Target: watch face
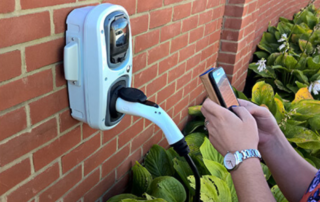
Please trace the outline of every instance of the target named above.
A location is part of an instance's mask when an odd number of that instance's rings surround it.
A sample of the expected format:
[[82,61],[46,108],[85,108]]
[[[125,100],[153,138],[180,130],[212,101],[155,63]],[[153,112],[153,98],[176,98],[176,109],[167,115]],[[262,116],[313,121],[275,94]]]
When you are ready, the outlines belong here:
[[234,155],[235,154],[229,153],[228,152],[224,158],[224,163],[225,167],[229,170],[232,170],[236,165],[236,159]]

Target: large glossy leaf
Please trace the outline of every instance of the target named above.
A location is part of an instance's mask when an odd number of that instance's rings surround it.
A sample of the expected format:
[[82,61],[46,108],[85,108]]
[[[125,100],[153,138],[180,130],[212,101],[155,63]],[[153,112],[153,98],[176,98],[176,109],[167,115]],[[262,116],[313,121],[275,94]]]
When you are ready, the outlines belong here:
[[285,67],[286,67],[290,70],[296,67],[298,62],[293,56],[285,54],[284,57],[284,61]]
[[132,189],[132,193],[136,195],[140,196],[145,192],[147,192],[150,187],[152,180],[153,180],[151,175],[146,168],[145,168],[136,161],[136,163],[132,168],[133,174]]
[[299,89],[300,88],[308,87],[309,86],[298,81],[295,81],[295,82]]
[[320,56],[318,55],[316,56],[312,58],[313,57],[308,57],[307,61],[308,67],[308,68],[313,69],[318,69],[316,70],[320,69]]
[[194,189],[192,189],[190,185],[188,180],[188,176],[193,175],[193,173],[189,165],[186,161],[181,161],[175,158],[174,160],[173,158],[173,163],[175,171],[177,172],[184,185],[184,186],[188,188],[189,198],[194,195]]
[[154,199],[144,200],[130,199],[124,199],[120,201],[122,202],[167,202],[167,201],[161,198],[156,198]]
[[218,162],[222,164],[223,162],[223,157],[213,146],[208,138],[205,138],[203,143],[200,148],[200,151],[204,159],[205,159]]
[[304,52],[309,55],[311,55],[313,53],[314,49],[311,43],[306,40],[304,40],[300,39],[299,42],[299,46],[302,52]]
[[320,115],[316,116],[314,116],[314,117],[308,120],[308,122],[310,126],[310,127],[312,130],[320,132]]
[[318,115],[320,115],[320,101],[316,100],[300,100],[299,102],[293,103],[292,102],[291,108],[292,110],[296,110],[296,112],[305,115],[313,116]]
[[[201,198],[200,196],[201,201],[212,202],[227,202],[231,201],[231,195],[230,190],[228,186],[225,181],[222,180],[217,177],[213,176],[203,176],[201,179],[201,188],[200,190],[201,194]],[[188,178],[191,183],[191,187],[195,188],[195,181],[194,176],[191,176]]]
[[238,198],[236,192],[232,178],[230,173],[228,173],[228,174],[225,181],[227,185],[229,188],[231,194],[232,202],[238,202]]
[[273,97],[274,95],[273,89],[271,85],[267,84],[263,81],[262,81],[255,84],[252,90],[252,101],[258,105],[260,105],[259,106],[263,104],[267,106],[272,113],[274,114],[276,109],[275,108]]
[[267,53],[264,51],[258,51],[254,53],[259,59],[263,58],[267,59],[269,57],[269,53]]
[[190,121],[190,123],[189,121],[184,129],[184,134],[186,134],[186,135],[194,132],[198,129],[201,128],[201,130],[204,126],[204,121]]
[[261,40],[258,46],[261,50],[263,50],[271,54],[278,51],[279,43],[278,44],[277,40],[273,34],[266,32],[263,35]]
[[221,164],[215,161],[204,159],[203,158],[204,162],[204,163],[209,171],[211,175],[215,176],[223,180],[226,180],[227,175],[229,174],[225,167]]
[[245,94],[240,91],[239,91],[235,88],[233,86],[233,90],[235,94],[237,97],[237,98],[245,100],[250,101]]
[[144,163],[145,161],[145,168],[151,173],[154,178],[156,177],[163,176],[172,176],[174,173],[174,169],[172,166],[172,164],[168,157],[166,152],[165,149],[158,145],[153,145],[146,157]]
[[296,93],[294,101],[291,103],[296,103],[302,100],[306,100],[308,99],[313,100],[313,98],[309,91],[308,92],[308,88],[305,87],[305,88],[298,89],[300,90]]
[[109,199],[107,202],[119,202],[125,199],[135,199],[139,200],[140,199],[144,199],[142,198],[141,198],[132,194],[121,194],[116,196],[115,196]]
[[305,149],[310,150],[313,152],[311,153],[316,153],[320,148],[320,140],[307,140],[303,138],[287,138],[289,142],[293,142],[294,143],[299,147]]
[[189,115],[196,116],[204,117],[203,116],[201,112],[201,107],[203,106],[199,105],[195,105],[197,106],[192,106],[188,108],[188,111]]
[[278,57],[283,54],[279,53],[273,53],[268,57],[267,62],[267,66],[271,66],[275,65],[275,61],[277,58]]
[[185,139],[189,147],[190,151],[191,154],[196,155],[201,155],[200,152],[200,147],[203,143],[206,136],[205,134],[201,133],[193,133],[186,136]]
[[264,71],[259,71],[258,69],[258,65],[257,65],[254,63],[253,63],[249,65],[249,69],[253,70],[254,72],[262,77],[267,78],[272,78],[272,79],[276,78],[276,75],[273,69],[272,68],[267,66],[266,69],[262,70]]
[[280,190],[278,186],[279,185],[276,185],[272,187],[271,190],[272,193],[274,197],[277,202],[288,202],[288,201],[284,196]]
[[289,22],[280,21],[277,26],[277,28],[282,36],[282,34],[286,34],[289,35],[290,31],[291,33],[292,24],[288,23]]
[[201,154],[196,156],[197,155],[190,154],[192,155],[190,155],[199,172],[199,173],[201,176],[204,175],[208,175],[210,174],[205,165],[203,161],[202,155]]
[[182,184],[176,179],[172,177],[168,176],[161,176],[163,177],[158,177],[153,180],[150,187],[151,187],[151,191],[148,193],[155,197],[164,199],[168,202],[185,202],[186,198],[186,193],[184,188]]
[[275,97],[274,98],[275,103],[276,107],[276,111],[275,114],[273,114],[279,124],[282,121],[285,116],[285,111],[286,113],[283,103],[284,102],[279,99]]
[[283,83],[279,80],[275,79],[277,80],[274,81],[276,85],[279,89],[289,93],[291,93],[291,91],[285,87]]
[[283,126],[282,129],[285,135],[288,139],[297,138],[297,141],[301,142],[300,139],[303,140],[319,140],[317,135],[312,131],[304,127],[300,126],[292,125],[287,123],[284,128]]
[[308,79],[304,74],[302,71],[298,70],[293,70],[292,73],[296,76],[299,81],[303,83],[308,84]]

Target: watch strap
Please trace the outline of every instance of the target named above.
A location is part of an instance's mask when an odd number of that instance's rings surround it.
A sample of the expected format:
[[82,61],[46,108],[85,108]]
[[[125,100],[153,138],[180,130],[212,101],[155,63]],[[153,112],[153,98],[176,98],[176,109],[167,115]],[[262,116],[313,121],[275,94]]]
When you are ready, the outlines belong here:
[[239,161],[241,162],[246,159],[254,157],[261,159],[261,155],[259,151],[256,149],[248,149],[244,150],[238,151],[236,153],[238,152]]

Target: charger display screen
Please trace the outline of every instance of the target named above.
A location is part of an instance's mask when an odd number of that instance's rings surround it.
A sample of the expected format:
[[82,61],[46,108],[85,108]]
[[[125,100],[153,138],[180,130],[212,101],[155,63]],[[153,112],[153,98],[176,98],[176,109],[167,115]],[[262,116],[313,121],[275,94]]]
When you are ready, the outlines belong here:
[[227,108],[231,107],[231,106],[235,105],[239,106],[239,104],[231,86],[227,77],[223,69],[221,68],[213,72],[213,77],[216,83],[222,97],[225,103]]

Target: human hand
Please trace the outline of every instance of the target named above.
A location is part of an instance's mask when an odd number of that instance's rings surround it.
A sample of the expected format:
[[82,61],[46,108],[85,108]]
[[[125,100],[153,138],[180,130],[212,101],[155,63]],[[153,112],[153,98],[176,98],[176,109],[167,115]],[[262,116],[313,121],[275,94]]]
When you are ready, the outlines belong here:
[[247,149],[257,149],[259,140],[258,132],[257,127],[255,120],[248,110],[241,106],[232,108],[236,115],[227,109],[220,106],[209,99],[206,99],[202,106],[201,111],[208,122],[206,126],[208,130],[209,134],[209,138],[214,147],[224,156],[228,151],[232,152]]
[[282,133],[278,125],[276,120],[272,114],[267,108],[256,105],[253,103],[245,100],[239,99],[238,100],[241,106],[247,109],[255,119],[258,127],[259,137],[259,147],[262,147],[266,145],[266,143],[271,142],[270,140],[276,136]]

